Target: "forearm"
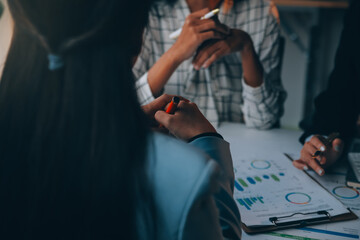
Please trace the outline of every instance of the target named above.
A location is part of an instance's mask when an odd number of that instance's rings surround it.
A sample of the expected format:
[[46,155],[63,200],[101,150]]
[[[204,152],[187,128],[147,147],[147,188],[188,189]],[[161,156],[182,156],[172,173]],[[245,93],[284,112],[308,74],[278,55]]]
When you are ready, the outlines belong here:
[[253,127],[259,129],[268,129],[278,125],[280,118],[283,113],[283,104],[286,98],[286,93],[281,82],[279,68],[279,59],[277,42],[276,41],[271,44],[267,44],[263,48],[268,50],[263,50],[259,56],[255,51],[252,44],[244,48],[242,52],[243,78],[243,89],[242,93],[244,101],[242,108],[243,110],[245,123],[249,127]]
[[153,66],[148,72],[148,82],[151,90],[155,98],[159,96],[160,96],[165,85],[171,76],[175,71],[180,64],[181,64],[181,60],[177,57],[177,54],[175,54],[175,50],[172,48],[165,52],[162,56]]
[[263,82],[263,69],[260,61],[251,42],[246,45],[240,52],[242,61],[243,72],[243,76],[246,84],[252,87],[256,87],[260,86]]

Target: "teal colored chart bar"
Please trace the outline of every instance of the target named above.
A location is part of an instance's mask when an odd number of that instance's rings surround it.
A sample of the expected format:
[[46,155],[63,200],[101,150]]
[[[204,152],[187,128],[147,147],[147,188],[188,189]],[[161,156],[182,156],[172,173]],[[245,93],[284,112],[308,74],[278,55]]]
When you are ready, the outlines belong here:
[[260,197],[255,197],[243,198],[237,199],[238,203],[242,206],[244,206],[247,210],[251,210],[251,208],[255,203],[260,204],[258,203],[264,204],[263,197],[259,196]]
[[252,206],[252,201],[248,198],[244,198],[245,202],[250,206]]
[[256,184],[255,180],[253,178],[249,177],[247,177],[248,182],[251,184]]
[[244,190],[241,186],[236,180],[235,183],[235,188],[240,191],[244,191]]
[[241,206],[244,206],[247,210],[251,210],[251,208],[241,199],[237,199],[237,200]]

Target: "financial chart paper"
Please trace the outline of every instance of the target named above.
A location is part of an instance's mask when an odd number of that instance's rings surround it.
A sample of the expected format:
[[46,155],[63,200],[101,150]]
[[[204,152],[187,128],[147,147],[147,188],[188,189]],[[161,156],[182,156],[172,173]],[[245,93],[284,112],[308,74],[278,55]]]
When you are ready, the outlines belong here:
[[[293,167],[291,162],[284,155],[280,154],[279,155],[259,158],[255,157],[250,158],[240,157],[233,157],[234,163],[235,183],[234,198],[240,210],[243,222],[248,226],[259,226],[274,225],[268,218],[288,216],[297,213],[310,213],[325,210],[332,216],[343,214],[349,212],[345,206],[317,183],[303,172]],[[299,214],[287,219],[292,221],[323,217],[317,214],[303,215]],[[286,222],[285,217],[282,222]]]

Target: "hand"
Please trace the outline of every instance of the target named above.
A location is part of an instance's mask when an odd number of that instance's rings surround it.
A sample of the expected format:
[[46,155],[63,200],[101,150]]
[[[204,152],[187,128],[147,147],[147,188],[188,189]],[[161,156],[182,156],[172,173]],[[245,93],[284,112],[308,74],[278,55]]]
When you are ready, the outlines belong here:
[[193,137],[203,133],[212,132],[217,132],[214,128],[210,123],[203,115],[198,108],[195,103],[187,102],[181,100],[176,111],[172,116],[172,114],[168,114],[163,111],[157,111],[155,115],[155,119],[169,130],[170,133],[179,138],[184,140],[188,140]]
[[[293,161],[293,164],[296,168],[306,170],[310,167],[319,175],[321,176],[325,173],[324,168],[328,167],[335,163],[340,157],[342,153],[344,147],[344,143],[341,139],[337,138],[333,141],[331,145],[327,146],[325,144],[324,138],[321,136],[313,136],[309,141],[305,143],[301,151],[300,159]],[[314,158],[312,157],[317,150],[323,152],[318,157]]]
[[205,41],[209,39],[222,39],[229,34],[229,29],[224,25],[212,19],[207,19],[201,20],[200,18],[210,11],[206,8],[195,12],[187,16],[180,35],[179,37],[170,50],[171,50],[174,55],[177,56],[178,61],[181,62],[193,56],[196,51],[201,44]]
[[245,31],[235,29],[231,29],[229,34],[225,39],[209,41],[209,43],[199,49],[193,61],[194,68],[198,71],[201,67],[205,68],[209,67],[212,63],[224,56],[228,55],[234,52],[242,51],[245,49],[253,49],[251,37]]
[[[167,105],[171,102],[172,98],[176,95],[173,95],[163,94],[150,103],[146,105],[142,106],[142,108],[145,113],[148,117],[150,121],[152,127],[158,127],[159,125],[155,119],[155,113],[160,110],[165,110]],[[190,101],[180,96],[178,97],[183,101],[188,102]]]

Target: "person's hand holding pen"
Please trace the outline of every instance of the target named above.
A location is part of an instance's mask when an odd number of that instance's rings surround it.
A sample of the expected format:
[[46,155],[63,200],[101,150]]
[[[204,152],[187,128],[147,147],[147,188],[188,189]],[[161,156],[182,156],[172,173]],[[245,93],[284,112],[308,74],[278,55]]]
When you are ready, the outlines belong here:
[[159,128],[159,124],[155,119],[155,113],[160,110],[164,110],[168,108],[168,106],[173,98],[173,97],[177,97],[181,100],[187,102],[189,102],[190,101],[180,96],[171,95],[165,94],[163,94],[150,103],[146,105],[142,106],[142,108],[146,115],[147,115],[150,122],[150,126],[153,128]]
[[174,44],[171,48],[172,53],[177,57],[178,61],[182,62],[187,59],[194,55],[199,46],[205,41],[211,39],[223,39],[230,33],[229,28],[217,21],[211,18],[203,18],[205,14],[209,13],[209,9],[207,8],[194,12],[187,16],[182,28],[181,32],[179,36]]
[[166,51],[154,65],[149,69],[147,77],[150,88],[154,96],[159,96],[162,92],[164,87],[171,76],[182,62],[195,55],[198,48],[204,42],[210,39],[224,39],[230,32],[226,26],[211,18],[207,19],[202,19],[210,10],[206,8],[192,13],[188,15],[182,28],[179,36],[170,49]]
[[320,176],[324,175],[325,171],[324,169],[332,165],[339,159],[342,154],[343,149],[344,145],[343,141],[339,138],[330,136],[327,138],[319,135],[315,135],[308,141],[304,145],[301,151],[300,159],[292,161],[294,166],[299,169],[306,170],[310,168],[314,170]]
[[[195,103],[192,103],[188,100],[182,97],[178,96],[164,94],[157,98],[152,102],[146,105],[142,106],[143,110],[148,117],[151,123],[151,126],[156,129],[159,129],[159,124],[165,127],[171,133],[175,136],[179,138],[184,140],[188,140],[198,135],[203,133],[216,132],[215,128],[211,124],[203,115],[197,107]],[[178,97],[180,101],[177,105],[176,109],[174,113],[166,113],[166,109],[168,109],[169,105],[174,97]]]
[[196,104],[188,101],[181,100],[178,104],[176,111],[172,114],[167,113],[164,111],[157,111],[155,115],[155,119],[168,130],[172,134],[178,138],[182,139],[186,141],[200,134],[207,133],[216,133],[215,128],[211,124],[203,115],[198,108]]

